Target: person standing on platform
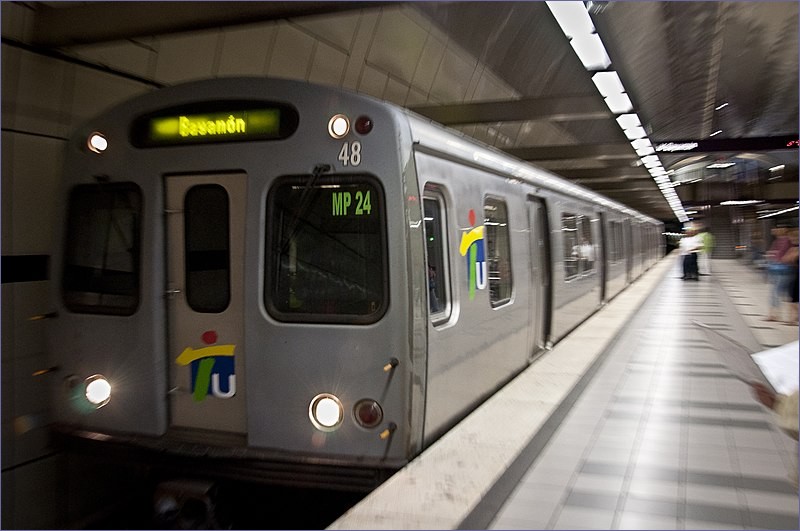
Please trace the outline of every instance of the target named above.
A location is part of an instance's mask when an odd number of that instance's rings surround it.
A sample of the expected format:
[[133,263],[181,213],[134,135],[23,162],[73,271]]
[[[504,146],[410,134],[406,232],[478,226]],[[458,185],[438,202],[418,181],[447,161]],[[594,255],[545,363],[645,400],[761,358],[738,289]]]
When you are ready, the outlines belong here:
[[784,295],[787,297],[789,309],[788,316],[784,323],[790,325],[798,325],[798,260],[800,256],[798,249],[798,228],[792,228],[787,231],[787,236],[790,242],[790,247],[783,256],[781,262],[788,267],[788,271],[787,291]]
[[710,263],[714,242],[714,235],[704,226],[698,236],[702,243],[702,248],[698,255],[698,270],[700,275],[711,275],[711,261]]
[[780,321],[779,315],[781,310],[781,305],[787,291],[791,273],[790,266],[782,262],[784,257],[791,247],[791,242],[787,234],[787,229],[784,227],[774,227],[771,232],[774,238],[773,242],[766,254],[770,287],[769,312],[766,321]]
[[683,263],[683,280],[699,280],[698,270],[697,255],[702,247],[702,243],[697,236],[697,230],[694,228],[690,228],[685,236],[681,239],[679,248]]

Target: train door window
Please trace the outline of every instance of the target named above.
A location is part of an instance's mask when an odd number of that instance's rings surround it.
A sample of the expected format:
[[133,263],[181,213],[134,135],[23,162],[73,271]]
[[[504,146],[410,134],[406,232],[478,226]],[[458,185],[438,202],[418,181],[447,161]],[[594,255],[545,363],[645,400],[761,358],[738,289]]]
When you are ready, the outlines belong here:
[[451,305],[450,298],[448,256],[447,226],[446,222],[444,198],[439,192],[431,188],[426,188],[424,196],[424,229],[426,244],[426,253],[428,273],[428,292],[430,313],[432,321],[436,324],[444,321],[449,317]]
[[220,313],[227,308],[230,300],[229,199],[226,190],[220,185],[211,184],[194,186],[187,191],[184,201],[185,239],[185,287],[187,304],[196,312],[209,313]]
[[310,175],[280,179],[270,191],[267,201],[268,239],[266,247],[265,288],[264,296],[267,309],[276,319],[287,322],[308,322],[354,324],[368,324],[380,320],[388,305],[388,264],[383,192],[376,180],[365,176],[316,177]]
[[572,213],[563,212],[561,217],[562,223],[563,253],[563,258],[565,273],[565,280],[570,280],[576,278],[579,274],[579,250],[578,237],[577,216]]
[[588,273],[594,270],[595,257],[596,253],[592,236],[591,226],[591,222],[589,218],[583,217],[580,224],[580,241],[578,245],[579,270],[583,273]]
[[493,307],[497,307],[510,301],[513,287],[511,265],[510,235],[508,225],[508,216],[506,204],[501,200],[490,198],[486,198],[484,206],[484,216],[485,236],[486,240],[488,283],[490,294],[490,300]]
[[72,190],[69,200],[66,240],[62,284],[64,305],[73,312],[119,315],[132,315],[138,307],[140,292],[140,241],[142,206],[142,196],[139,187],[131,183],[79,185]]

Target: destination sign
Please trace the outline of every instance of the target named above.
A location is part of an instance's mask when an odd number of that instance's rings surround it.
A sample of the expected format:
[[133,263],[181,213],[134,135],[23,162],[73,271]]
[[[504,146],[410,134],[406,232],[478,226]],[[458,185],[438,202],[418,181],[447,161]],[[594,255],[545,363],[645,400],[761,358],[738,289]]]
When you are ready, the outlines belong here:
[[140,147],[152,147],[172,145],[195,144],[256,140],[266,140],[286,138],[292,134],[297,126],[297,113],[292,109],[282,106],[246,107],[239,105],[231,105],[228,109],[216,104],[210,105],[209,113],[197,108],[192,109],[184,108],[169,110],[143,117],[134,123],[131,137],[134,144]]

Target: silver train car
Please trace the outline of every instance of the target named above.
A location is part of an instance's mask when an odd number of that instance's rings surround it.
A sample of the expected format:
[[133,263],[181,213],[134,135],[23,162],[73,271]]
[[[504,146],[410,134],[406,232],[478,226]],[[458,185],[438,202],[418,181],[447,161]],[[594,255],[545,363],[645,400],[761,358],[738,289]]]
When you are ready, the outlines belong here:
[[64,204],[52,266],[54,318],[48,321],[48,346],[57,370],[55,430],[63,442],[96,452],[114,449],[124,459],[206,475],[293,485],[323,485],[368,490],[399,469],[662,257],[662,223],[386,102],[334,89],[286,80],[237,78],[200,81],[154,91],[115,107],[82,126],[68,142],[64,174]]

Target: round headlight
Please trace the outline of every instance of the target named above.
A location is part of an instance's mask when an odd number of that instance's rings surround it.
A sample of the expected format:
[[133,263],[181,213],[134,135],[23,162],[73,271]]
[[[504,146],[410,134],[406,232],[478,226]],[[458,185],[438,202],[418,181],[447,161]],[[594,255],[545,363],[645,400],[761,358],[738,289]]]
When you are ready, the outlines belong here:
[[343,407],[341,402],[336,396],[326,393],[316,396],[311,402],[309,408],[309,418],[316,428],[322,431],[333,431],[340,425],[343,419]]
[[335,139],[340,139],[346,136],[350,130],[350,121],[344,114],[337,114],[330,119],[328,126],[328,130],[331,137]]
[[97,408],[103,407],[105,405],[109,402],[111,393],[111,386],[107,379],[100,374],[91,376],[85,380],[85,396],[88,401]]
[[89,137],[87,141],[87,145],[90,150],[96,153],[101,153],[105,151],[108,147],[108,142],[104,135],[98,132],[93,132]]

